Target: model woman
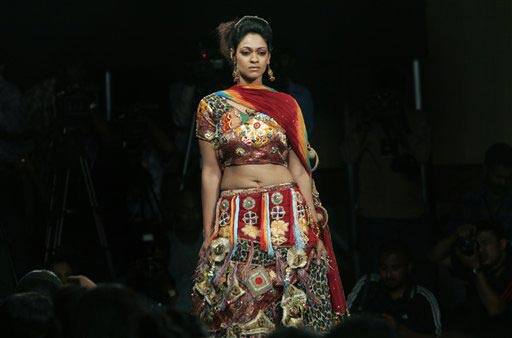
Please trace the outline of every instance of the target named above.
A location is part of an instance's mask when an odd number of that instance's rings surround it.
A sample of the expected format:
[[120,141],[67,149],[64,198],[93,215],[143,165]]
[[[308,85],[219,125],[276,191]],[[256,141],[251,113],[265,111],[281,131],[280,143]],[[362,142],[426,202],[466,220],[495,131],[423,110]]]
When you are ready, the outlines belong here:
[[319,332],[327,332],[345,313],[345,300],[326,222],[327,216],[319,201],[311,176],[309,154],[315,152],[309,147],[302,114],[298,105],[292,97],[263,85],[264,75],[273,81],[274,75],[270,67],[272,44],[272,30],[267,20],[253,16],[245,16],[241,20],[220,24],[219,31],[221,52],[233,63],[234,87],[205,96],[200,102],[197,113],[197,131],[202,159],[202,202],[204,237],[193,292],[194,313],[200,317],[213,335],[218,337],[261,336],[269,334],[278,326],[304,327]]

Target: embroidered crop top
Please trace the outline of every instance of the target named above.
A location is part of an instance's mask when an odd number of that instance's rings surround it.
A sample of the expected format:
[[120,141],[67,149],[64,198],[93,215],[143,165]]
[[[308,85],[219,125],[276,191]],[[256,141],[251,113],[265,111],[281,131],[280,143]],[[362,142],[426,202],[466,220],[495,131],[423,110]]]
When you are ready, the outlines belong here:
[[196,124],[196,137],[203,140],[213,143],[219,163],[223,167],[248,164],[275,164],[288,166],[288,153],[290,148],[288,144],[285,131],[274,119],[263,113],[242,111],[231,104],[226,98],[211,94],[201,100],[197,109]]

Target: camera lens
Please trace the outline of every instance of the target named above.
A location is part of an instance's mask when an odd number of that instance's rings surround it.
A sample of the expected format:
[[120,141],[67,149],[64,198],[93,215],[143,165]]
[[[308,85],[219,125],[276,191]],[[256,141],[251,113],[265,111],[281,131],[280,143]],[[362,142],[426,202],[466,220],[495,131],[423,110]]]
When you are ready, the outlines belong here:
[[473,239],[461,238],[459,242],[458,246],[461,252],[465,255],[472,255],[474,252],[476,247],[476,243]]

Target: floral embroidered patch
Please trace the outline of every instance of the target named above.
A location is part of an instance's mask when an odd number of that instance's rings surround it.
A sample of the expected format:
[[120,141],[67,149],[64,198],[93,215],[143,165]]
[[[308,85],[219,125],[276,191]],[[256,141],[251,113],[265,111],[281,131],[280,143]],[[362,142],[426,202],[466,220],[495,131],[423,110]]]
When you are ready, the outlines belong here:
[[287,237],[286,235],[288,231],[289,225],[290,224],[281,220],[275,220],[273,221],[272,221],[270,226],[271,230],[271,238],[272,244],[277,245],[282,245],[282,244],[287,242]]
[[243,234],[253,239],[254,239],[258,238],[260,233],[260,229],[256,226],[248,224],[246,224],[241,230]]

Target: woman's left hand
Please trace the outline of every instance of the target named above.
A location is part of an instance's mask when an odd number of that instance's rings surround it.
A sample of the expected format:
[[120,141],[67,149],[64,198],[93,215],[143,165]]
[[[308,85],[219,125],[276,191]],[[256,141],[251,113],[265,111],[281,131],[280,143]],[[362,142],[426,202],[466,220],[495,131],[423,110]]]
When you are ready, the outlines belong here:
[[317,240],[316,249],[317,253],[322,257],[325,258],[327,257],[327,251],[322,240],[320,239]]
[[200,259],[207,259],[208,254],[210,245],[211,243],[211,238],[206,238],[203,242],[201,247],[200,250],[199,255]]

